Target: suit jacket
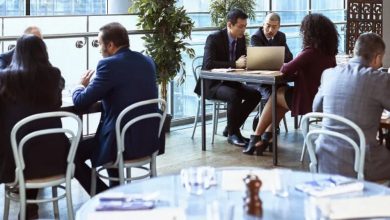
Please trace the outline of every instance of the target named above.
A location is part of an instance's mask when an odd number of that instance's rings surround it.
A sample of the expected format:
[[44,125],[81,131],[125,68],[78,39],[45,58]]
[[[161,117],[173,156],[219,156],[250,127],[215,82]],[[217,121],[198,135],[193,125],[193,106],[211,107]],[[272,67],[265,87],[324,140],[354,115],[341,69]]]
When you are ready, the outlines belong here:
[[[229,43],[227,30],[226,28],[213,33],[208,36],[205,44],[203,61],[202,70],[210,70],[214,68],[236,68],[235,61],[230,61],[229,54]],[[204,80],[205,84],[206,98],[213,98],[218,88],[222,83],[234,87],[239,87],[242,83],[234,82],[224,82],[217,80]],[[246,46],[245,35],[244,37],[237,39],[236,49],[235,54],[237,59],[243,55],[246,55]],[[194,92],[199,95],[201,94],[200,85],[200,81],[199,78]]]
[[323,54],[318,50],[310,47],[308,47],[303,49],[303,50],[298,56],[288,63],[285,63],[280,70],[287,81],[294,81],[293,96],[291,111],[292,116],[301,115],[311,112],[312,108],[313,100],[318,90],[322,73],[325,69],[336,66],[335,56],[331,56]]
[[[390,74],[375,70],[362,64],[361,58],[352,58],[347,65],[340,65],[334,68],[324,71],[321,81],[321,85],[313,103],[313,110],[328,113],[335,114],[346,118],[356,123],[362,130],[366,138],[365,179],[371,180],[390,179],[390,151],[383,146],[379,145],[376,137],[380,121],[381,115],[384,109],[390,110]],[[354,158],[354,150],[349,144],[339,139],[320,136],[317,140],[317,153],[320,171],[328,173],[334,173],[349,176],[357,176],[353,170]],[[325,129],[345,134],[357,142],[357,134],[350,127],[336,123],[330,120],[325,120],[322,122]]]
[[286,63],[290,62],[293,58],[293,56],[286,42],[286,37],[284,33],[279,31],[276,34],[273,39],[271,45],[268,41],[268,40],[264,34],[263,29],[263,27],[260,27],[251,38],[251,45],[254,46],[284,46],[285,48],[285,57],[284,62]]
[[14,49],[11,50],[2,54],[0,54],[0,69],[4,69],[9,66],[12,60],[12,58],[14,53]]
[[[154,63],[151,59],[137,52],[132,51],[127,48],[121,48],[112,56],[102,59],[98,64],[96,70],[96,76],[90,84],[85,88],[78,88],[73,94],[73,101],[76,108],[82,111],[101,99],[104,113],[100,127],[96,135],[98,139],[99,145],[92,155],[92,165],[95,167],[115,160],[117,148],[116,146],[115,125],[117,117],[123,109],[132,104],[140,101],[157,98],[158,96],[156,81],[156,71]],[[149,155],[158,149],[158,135],[159,119],[149,119],[142,123],[136,124],[130,128],[126,135],[125,145],[125,159],[137,158]],[[150,105],[146,107],[138,109],[129,115],[129,119],[144,113],[157,112],[158,108],[157,105]]]
[[[50,68],[40,70],[37,76],[40,84],[31,83],[27,84],[29,88],[22,91],[14,91],[15,101],[1,95],[0,99],[0,182],[4,183],[14,181],[15,164],[10,141],[10,134],[13,127],[17,122],[24,118],[33,114],[52,111],[59,111],[61,104],[61,94],[63,87],[63,80],[58,69],[50,67]],[[24,173],[26,179],[31,179],[64,173],[66,168],[66,160],[69,147],[69,141],[63,133],[38,137],[33,139],[27,143],[24,149],[24,157],[26,164],[26,168]],[[27,132],[31,132],[40,129],[49,128],[62,127],[60,118],[40,120],[29,124],[21,129],[17,136],[19,139]],[[0,84],[4,83],[4,79],[9,77],[10,73],[6,72],[0,72]],[[25,93],[35,93],[36,99],[27,99]],[[18,80],[21,84],[25,79],[24,74],[19,74]]]

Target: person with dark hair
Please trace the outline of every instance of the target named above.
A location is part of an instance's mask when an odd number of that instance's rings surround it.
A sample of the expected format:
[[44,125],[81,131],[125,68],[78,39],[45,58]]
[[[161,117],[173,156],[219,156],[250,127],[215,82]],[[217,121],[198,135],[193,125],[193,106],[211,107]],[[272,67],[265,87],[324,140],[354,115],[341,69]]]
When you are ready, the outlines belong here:
[[[14,49],[12,49],[2,54],[0,54],[0,69],[3,69],[9,66],[11,62],[13,54],[14,54]],[[32,34],[42,39],[43,38],[41,32],[41,31],[38,27],[34,26],[30,26],[25,29],[24,34]]]
[[[336,28],[332,21],[324,15],[315,13],[305,16],[301,24],[300,32],[303,37],[303,50],[296,58],[282,66],[280,70],[286,80],[294,82],[294,87],[284,86],[277,89],[277,95],[276,116],[278,125],[286,112],[291,110],[292,116],[302,115],[311,112],[314,97],[318,90],[322,73],[325,69],[336,66],[335,56],[338,52],[339,36]],[[253,136],[251,135],[250,141],[243,153],[251,155],[257,150],[257,155],[262,155],[263,151],[268,147],[270,138],[272,138],[271,126],[272,120],[272,100],[269,99],[263,111],[256,129]]]
[[[380,36],[374,33],[364,33],[358,37],[354,49],[354,57],[347,64],[326,70],[322,75],[320,87],[315,97],[313,104],[313,111],[335,114],[346,118],[357,124],[363,131],[366,141],[366,149],[364,173],[364,179],[373,181],[382,180],[390,180],[390,151],[385,147],[379,145],[376,138],[383,109],[390,110],[390,75],[385,72],[381,72],[378,68],[382,67],[382,63],[385,52],[385,44]],[[339,139],[326,136],[320,135],[316,142],[317,148],[316,152],[318,160],[318,167],[320,172],[356,177],[354,169],[354,150],[351,145]],[[323,129],[345,134],[355,141],[359,140],[356,133],[352,128],[327,119],[322,120]]]
[[252,36],[251,39],[251,45],[254,46],[284,46],[285,48],[285,57],[284,61],[285,63],[290,62],[293,58],[293,56],[286,42],[286,36],[283,32],[279,31],[280,27],[281,20],[279,14],[272,12],[267,15],[264,20],[263,24],[264,25],[258,29]]
[[[7,183],[15,181],[15,164],[10,141],[10,133],[15,124],[22,119],[33,114],[59,110],[62,104],[62,90],[64,87],[64,81],[61,76],[60,70],[50,64],[46,47],[41,38],[33,35],[24,35],[17,40],[11,64],[5,69],[0,71],[0,179],[0,183]],[[66,136],[62,134],[54,134],[35,138],[26,144],[24,152],[24,157],[26,165],[24,175],[27,180],[46,177],[64,173],[66,169],[66,159],[69,146],[69,142]],[[60,119],[45,119],[28,125],[23,129],[19,135],[39,129],[49,128],[62,127]],[[27,219],[38,218],[38,205],[34,204],[28,204],[26,211]],[[38,191],[37,189],[27,190],[27,199],[36,199]],[[65,161],[59,165],[58,161]]]
[[[214,68],[246,68],[246,41],[244,35],[247,23],[248,16],[240,9],[232,9],[227,16],[227,27],[208,36],[205,45],[202,70],[210,70]],[[241,135],[240,128],[250,113],[257,105],[261,99],[261,95],[257,90],[239,82],[234,82],[214,80],[204,80],[205,90],[206,90],[205,97],[208,99],[215,99],[227,102],[227,128],[225,128],[224,135],[228,136],[228,143],[242,147],[249,141]],[[198,80],[195,91],[199,95],[201,94],[200,87],[200,80]]]
[[[91,178],[91,170],[84,162],[90,158],[93,167],[97,167],[107,163],[115,161],[117,150],[115,132],[115,125],[117,117],[123,109],[134,103],[141,101],[158,98],[158,93],[156,81],[156,68],[152,59],[138,52],[133,51],[129,49],[129,40],[127,31],[121,24],[113,22],[101,27],[98,37],[98,41],[100,46],[100,51],[103,57],[99,62],[96,69],[96,77],[90,82],[92,76],[95,71],[89,70],[82,76],[79,87],[75,89],[72,96],[75,108],[80,110],[84,110],[100,100],[102,101],[102,118],[94,138],[83,141],[80,145],[76,154],[76,158],[82,165],[76,168],[75,176],[87,192],[90,192]],[[144,123],[140,123],[133,126],[126,134],[124,160],[138,158],[150,155],[158,149],[159,145],[158,135],[159,125],[159,121],[151,119]],[[157,105],[151,105],[141,109],[137,114],[152,112],[157,112]],[[103,191],[108,187],[98,178],[96,193]],[[108,173],[110,177],[118,177],[118,170],[113,170],[109,169]],[[111,186],[117,185],[117,182],[110,182]]]

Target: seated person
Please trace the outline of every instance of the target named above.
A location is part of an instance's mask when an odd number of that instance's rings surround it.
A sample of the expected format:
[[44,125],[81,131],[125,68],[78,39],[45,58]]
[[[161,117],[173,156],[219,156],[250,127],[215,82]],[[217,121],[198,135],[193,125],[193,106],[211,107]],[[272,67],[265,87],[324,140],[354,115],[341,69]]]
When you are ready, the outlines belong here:
[[[121,111],[130,105],[140,101],[158,98],[158,91],[156,81],[156,68],[152,59],[138,52],[129,49],[130,44],[127,30],[119,23],[114,22],[105,25],[99,29],[98,41],[100,46],[100,50],[103,57],[99,62],[96,68],[96,77],[90,81],[94,71],[88,71],[82,76],[79,87],[74,91],[72,96],[75,108],[81,110],[86,109],[95,103],[101,100],[103,111],[102,118],[99,126],[94,138],[82,142],[79,147],[75,158],[81,163],[76,169],[76,177],[87,192],[90,192],[91,180],[91,168],[84,162],[90,158],[93,167],[97,167],[115,161],[117,151],[115,131],[115,126],[116,120]],[[158,134],[159,126],[159,119],[149,119],[142,123],[137,123],[126,132],[124,159],[133,159],[148,156],[157,150],[159,146]],[[135,113],[129,113],[129,117],[139,116],[138,115],[157,111],[157,105],[149,105],[136,110]],[[104,191],[107,187],[100,178],[97,178],[96,193]],[[110,177],[118,177],[118,169],[109,169],[108,173]],[[118,182],[111,181],[110,186],[118,185]]]
[[[12,49],[2,54],[0,54],[0,69],[4,69],[4,68],[8,67],[11,62],[13,54],[14,54],[14,49]],[[25,29],[24,34],[32,34],[42,39],[43,38],[41,32],[39,28],[35,26],[30,26]]]
[[251,42],[250,42],[252,46],[284,46],[285,48],[285,57],[284,62],[286,63],[292,60],[293,56],[286,42],[286,36],[283,32],[279,31],[281,18],[280,18],[279,14],[278,14],[274,12],[270,13],[266,16],[262,27],[259,27],[259,30],[258,30],[253,34],[251,38]]
[[[314,97],[318,90],[322,73],[325,69],[336,66],[335,56],[338,51],[338,44],[339,42],[337,30],[333,22],[323,15],[314,13],[305,16],[302,22],[300,31],[303,37],[303,50],[296,58],[282,66],[281,71],[286,80],[290,81],[294,81],[294,87],[285,86],[278,88],[277,92],[276,119],[278,124],[286,112],[291,110],[292,116],[301,115],[311,112],[311,109]],[[261,137],[266,131],[266,136],[271,135],[272,112],[271,108],[273,100],[269,99],[262,113],[254,135],[252,135],[249,143],[243,153],[251,155],[256,151],[258,155],[261,155],[268,145],[268,141]]]
[[[251,46],[285,46],[285,53],[284,64],[289,62],[294,58],[286,42],[286,36],[283,32],[279,31],[280,27],[280,22],[281,20],[279,14],[273,12],[268,14],[265,18],[262,26],[252,35],[251,40]],[[259,90],[261,93],[263,100],[267,100],[271,94],[272,90],[270,85],[260,85]]]
[[[42,39],[33,35],[23,35],[17,42],[13,55],[12,61],[9,67],[0,72],[0,183],[9,183],[15,181],[15,164],[10,141],[10,133],[15,124],[22,119],[33,114],[59,110],[62,103],[62,90],[64,87],[64,81],[61,76],[60,70],[50,64],[46,47]],[[53,134],[35,138],[28,142],[25,147],[24,157],[26,164],[26,168],[24,172],[25,179],[29,179],[40,178],[65,173],[66,167],[66,160],[69,147],[69,142],[67,138],[64,134]],[[29,124],[26,128],[21,130],[20,135],[24,132],[29,132],[40,129],[49,128],[62,127],[60,118],[54,118],[37,121]],[[38,204],[28,204],[26,208],[26,215],[27,219],[38,218]],[[35,199],[39,190],[31,189],[26,192],[28,199]],[[60,165],[58,161],[64,161]]]
[[[385,51],[385,44],[379,35],[372,33],[366,33],[359,36],[354,47],[354,57],[345,65],[341,65],[324,71],[321,81],[321,85],[314,100],[313,107],[313,111],[335,114],[346,118],[356,123],[363,131],[366,141],[366,151],[364,173],[365,179],[373,181],[378,180],[390,180],[390,151],[383,146],[379,145],[376,137],[383,109],[390,110],[390,76],[387,72],[382,72],[377,69],[381,67]],[[316,140],[318,163],[320,172],[344,175],[345,176],[356,177],[356,173],[353,168],[355,155],[354,150],[351,145],[337,138],[321,136]],[[334,131],[345,134],[356,141],[358,140],[356,132],[348,126],[337,124],[328,119],[323,119],[323,125],[324,129]]]
[[[213,33],[208,36],[205,45],[203,63],[202,69],[207,70],[215,68],[246,68],[246,42],[244,34],[246,28],[248,16],[242,11],[238,9],[232,9],[227,16],[227,28],[221,30]],[[245,146],[248,140],[241,135],[240,128],[248,116],[260,101],[261,97],[258,91],[246,85],[239,82],[211,80],[204,80],[205,90],[206,90],[205,97],[208,99],[215,99],[227,102],[227,129],[228,143],[241,147]],[[201,95],[199,79],[194,92]]]

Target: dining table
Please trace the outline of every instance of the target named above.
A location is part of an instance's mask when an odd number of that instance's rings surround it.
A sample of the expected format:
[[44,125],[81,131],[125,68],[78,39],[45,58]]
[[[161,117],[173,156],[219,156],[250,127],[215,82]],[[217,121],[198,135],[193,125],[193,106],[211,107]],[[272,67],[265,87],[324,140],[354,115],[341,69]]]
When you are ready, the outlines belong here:
[[[351,178],[341,177],[349,181],[361,184],[362,189],[354,191],[341,193],[319,198],[311,196],[296,189],[299,185],[313,181],[320,181],[332,178],[341,178],[336,175],[312,173],[285,169],[264,169],[253,167],[226,167],[220,168],[202,167],[184,169],[178,174],[160,176],[142,181],[133,182],[112,188],[92,198],[81,206],[76,215],[76,219],[82,220],[133,219],[169,219],[184,220],[201,219],[205,220],[272,219],[320,219],[323,212],[316,207],[321,202],[328,201],[337,202],[347,198],[356,201],[363,199],[379,199],[390,199],[390,189],[383,185],[367,181],[360,181]],[[256,175],[262,182],[259,195],[261,202],[261,216],[249,214],[245,208],[248,195],[248,186],[244,181],[247,175]],[[120,211],[102,206],[108,200],[118,201],[124,198],[131,198],[135,201],[153,201],[153,206],[144,208],[147,203],[140,207],[129,210],[124,209]],[[199,176],[198,183],[208,178],[208,184],[193,184],[188,187],[188,182],[194,182],[186,178],[190,169],[195,169],[198,173],[202,170],[207,170],[207,175]],[[275,194],[275,185],[285,185],[286,193],[282,195]]]

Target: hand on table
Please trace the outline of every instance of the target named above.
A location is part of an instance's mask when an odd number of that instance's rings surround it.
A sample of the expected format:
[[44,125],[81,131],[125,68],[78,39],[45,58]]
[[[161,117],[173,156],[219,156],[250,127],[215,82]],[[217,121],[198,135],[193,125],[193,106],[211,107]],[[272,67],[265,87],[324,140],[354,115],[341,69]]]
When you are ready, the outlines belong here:
[[236,68],[245,68],[246,66],[247,59],[245,55],[243,55],[238,59],[237,59],[235,63],[236,63]]
[[96,70],[87,70],[82,76],[80,80],[80,84],[84,86],[85,87],[87,87],[90,82],[90,80],[93,75],[95,71]]

